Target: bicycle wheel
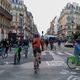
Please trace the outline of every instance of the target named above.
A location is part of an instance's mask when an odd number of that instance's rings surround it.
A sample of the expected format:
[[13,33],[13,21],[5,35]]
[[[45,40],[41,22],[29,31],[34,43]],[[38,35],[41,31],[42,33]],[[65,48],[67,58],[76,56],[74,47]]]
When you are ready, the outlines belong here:
[[39,69],[39,62],[40,61],[36,60],[35,67],[34,66],[35,73],[37,73]]
[[76,61],[75,60],[77,59],[69,57],[67,59],[67,64],[70,69],[75,69],[76,67]]

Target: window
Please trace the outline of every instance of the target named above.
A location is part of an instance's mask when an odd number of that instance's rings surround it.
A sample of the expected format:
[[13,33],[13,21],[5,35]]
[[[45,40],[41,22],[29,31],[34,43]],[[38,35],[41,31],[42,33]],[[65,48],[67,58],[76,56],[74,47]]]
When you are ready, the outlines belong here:
[[18,0],[12,0],[13,3],[18,3]]

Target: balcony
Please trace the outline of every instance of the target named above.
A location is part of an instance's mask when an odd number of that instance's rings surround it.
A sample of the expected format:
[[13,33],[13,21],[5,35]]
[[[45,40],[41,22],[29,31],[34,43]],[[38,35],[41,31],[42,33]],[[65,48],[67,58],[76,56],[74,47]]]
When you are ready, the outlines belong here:
[[4,16],[9,20],[11,21],[12,19],[12,15],[7,11],[0,6],[0,15]]

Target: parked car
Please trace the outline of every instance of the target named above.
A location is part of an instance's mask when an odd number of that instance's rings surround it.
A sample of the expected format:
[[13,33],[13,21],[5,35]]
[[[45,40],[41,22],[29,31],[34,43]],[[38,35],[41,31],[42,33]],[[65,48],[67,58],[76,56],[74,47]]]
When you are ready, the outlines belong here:
[[67,41],[64,45],[65,47],[69,47],[70,48],[74,47],[74,43],[70,41]]

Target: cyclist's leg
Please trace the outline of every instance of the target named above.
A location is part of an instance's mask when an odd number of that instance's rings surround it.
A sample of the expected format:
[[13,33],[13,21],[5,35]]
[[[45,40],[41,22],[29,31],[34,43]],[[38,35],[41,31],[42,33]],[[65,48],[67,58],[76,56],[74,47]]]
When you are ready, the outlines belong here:
[[34,60],[33,58],[34,65],[34,69],[36,65],[37,56],[37,52],[36,48],[33,48],[33,52]]
[[38,48],[38,55],[39,63],[41,63],[41,50],[42,49]]

